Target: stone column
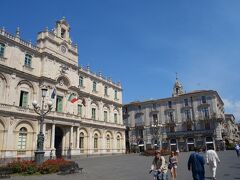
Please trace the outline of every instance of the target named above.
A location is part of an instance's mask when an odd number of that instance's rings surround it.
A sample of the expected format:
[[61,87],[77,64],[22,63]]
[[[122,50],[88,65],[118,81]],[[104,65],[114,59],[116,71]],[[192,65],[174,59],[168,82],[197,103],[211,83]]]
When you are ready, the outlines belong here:
[[93,132],[92,128],[89,128],[89,132],[88,143],[88,154],[92,154],[93,152]]
[[[123,125],[123,121],[122,108],[119,108],[119,113],[118,118],[119,124]],[[144,117],[147,119],[149,118]],[[145,112],[145,114],[146,114],[146,113]]]
[[90,98],[86,98],[86,102],[85,111],[86,115],[85,113],[85,117],[90,119],[91,117],[91,99]]
[[72,150],[73,146],[73,126],[71,126],[70,131],[70,147]]
[[77,133],[76,138],[77,144],[76,142],[77,146],[76,148],[79,149],[79,134],[80,136],[79,131],[80,127],[77,127]]
[[54,147],[55,139],[55,124],[52,124],[51,137],[51,149],[52,149],[56,148]]
[[[98,120],[100,120],[100,121],[104,121],[104,116],[103,116],[103,102],[102,101],[97,104],[99,105],[99,110],[98,110]],[[108,117],[108,118],[110,118]],[[108,120],[109,120],[109,119]]]
[[110,105],[109,119],[109,123],[110,122],[114,123],[114,106],[112,105]]
[[[122,151],[123,155],[126,151],[126,145],[125,141],[126,143],[125,131],[123,131],[122,134],[123,135],[121,143]],[[145,143],[146,143],[146,142],[145,141]]]

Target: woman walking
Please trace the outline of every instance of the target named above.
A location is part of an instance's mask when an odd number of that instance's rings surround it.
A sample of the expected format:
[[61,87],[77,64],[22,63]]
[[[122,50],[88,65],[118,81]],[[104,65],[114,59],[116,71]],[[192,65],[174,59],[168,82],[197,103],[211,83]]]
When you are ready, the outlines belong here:
[[176,170],[177,172],[177,164],[178,162],[176,154],[174,151],[172,151],[170,156],[169,157],[169,167],[171,174],[172,180],[176,180],[177,174]]

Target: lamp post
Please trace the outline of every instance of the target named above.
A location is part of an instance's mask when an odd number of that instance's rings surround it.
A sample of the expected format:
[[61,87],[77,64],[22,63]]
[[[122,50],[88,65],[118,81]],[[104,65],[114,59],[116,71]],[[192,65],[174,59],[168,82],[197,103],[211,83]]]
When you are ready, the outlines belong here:
[[37,150],[35,152],[35,161],[38,165],[39,164],[43,163],[44,159],[44,153],[45,153],[43,148],[44,144],[44,140],[43,127],[44,119],[46,115],[46,114],[50,112],[52,108],[52,101],[48,101],[47,105],[48,105],[47,109],[44,108],[44,101],[46,96],[47,90],[46,88],[42,88],[42,100],[41,109],[37,101],[35,99],[32,103],[33,107],[34,107],[34,111],[40,116],[39,123],[40,121],[40,130],[38,135],[37,136]]
[[[159,131],[163,125],[159,123],[158,119],[153,119],[153,122],[151,126],[153,128],[154,132],[153,131],[154,139],[155,139],[154,142],[155,149],[157,149],[158,143],[160,138],[160,134]],[[162,145],[160,140],[160,150],[162,146]]]

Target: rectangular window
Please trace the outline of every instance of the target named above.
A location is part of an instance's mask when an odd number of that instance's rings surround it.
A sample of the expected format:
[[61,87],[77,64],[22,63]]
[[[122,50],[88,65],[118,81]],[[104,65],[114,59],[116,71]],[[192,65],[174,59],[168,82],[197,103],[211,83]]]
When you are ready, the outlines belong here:
[[32,63],[32,56],[28,54],[26,54],[25,57],[25,63],[24,61],[25,66],[30,67],[31,67]]
[[206,103],[206,96],[202,96],[201,101],[202,99],[202,103]]
[[202,110],[204,117],[205,118],[209,118],[209,112],[208,108],[203,108]]
[[104,121],[108,121],[108,117],[106,116],[108,116],[107,111],[104,111]]
[[3,58],[4,57],[5,45],[6,44],[0,43],[0,58]]
[[63,97],[61,96],[57,96],[56,105],[56,111],[58,112],[62,112],[63,108],[62,110],[63,102]]
[[96,92],[97,90],[97,84],[94,80],[93,85],[93,91]]
[[188,106],[188,99],[184,99],[184,105],[187,106]]
[[28,105],[28,92],[24,91],[21,91],[20,94],[20,101],[19,106],[23,107],[27,107]]
[[158,115],[157,114],[153,114],[153,121],[154,125],[156,123],[158,123]]
[[79,114],[82,118],[82,105],[78,105],[78,116]]
[[117,123],[118,121],[117,113],[114,113],[114,122]]
[[173,112],[169,112],[168,114],[169,118],[169,120],[173,122],[174,120],[173,116]]
[[96,120],[94,119],[96,119],[96,109],[94,108],[92,108],[92,119]]
[[83,77],[81,75],[79,78],[79,86],[82,87],[83,87]]
[[117,90],[115,90],[114,93],[115,100],[117,100],[118,99]]
[[107,96],[108,94],[108,87],[106,85],[104,88],[104,95]]
[[185,110],[185,118],[187,119],[191,119],[190,114],[190,110]]
[[170,101],[168,101],[168,107],[171,108],[172,108],[172,102]]

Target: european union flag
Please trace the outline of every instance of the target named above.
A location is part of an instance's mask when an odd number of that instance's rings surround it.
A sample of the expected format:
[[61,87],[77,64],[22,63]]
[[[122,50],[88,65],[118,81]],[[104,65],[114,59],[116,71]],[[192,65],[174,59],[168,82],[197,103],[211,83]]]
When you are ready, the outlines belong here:
[[51,95],[51,99],[54,99],[56,95],[56,90],[55,87]]

